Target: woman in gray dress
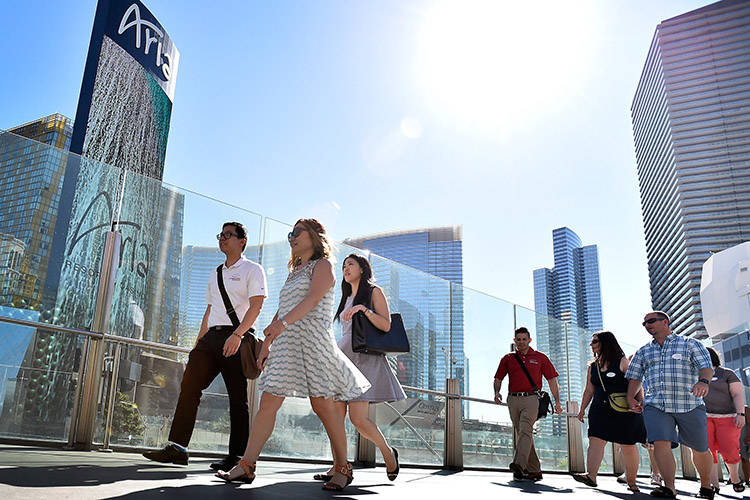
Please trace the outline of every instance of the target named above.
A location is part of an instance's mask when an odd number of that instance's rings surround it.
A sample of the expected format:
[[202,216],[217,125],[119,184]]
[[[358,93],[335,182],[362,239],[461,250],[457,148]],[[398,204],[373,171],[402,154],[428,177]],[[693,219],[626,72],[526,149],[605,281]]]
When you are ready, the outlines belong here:
[[[343,423],[346,417],[348,406],[349,418],[360,434],[374,443],[379,449],[385,461],[387,476],[391,481],[395,480],[399,472],[398,452],[396,448],[390,447],[377,425],[368,416],[370,403],[399,401],[406,398],[404,391],[388,363],[384,355],[356,353],[352,349],[352,316],[359,311],[377,328],[385,332],[390,330],[391,323],[388,303],[382,290],[375,285],[370,264],[365,257],[351,253],[343,262],[342,297],[334,318],[341,321],[343,334],[338,344],[340,348],[371,384],[371,388],[362,395],[344,402],[336,401],[334,405]],[[326,473],[313,476],[319,480],[328,480],[333,471]]]

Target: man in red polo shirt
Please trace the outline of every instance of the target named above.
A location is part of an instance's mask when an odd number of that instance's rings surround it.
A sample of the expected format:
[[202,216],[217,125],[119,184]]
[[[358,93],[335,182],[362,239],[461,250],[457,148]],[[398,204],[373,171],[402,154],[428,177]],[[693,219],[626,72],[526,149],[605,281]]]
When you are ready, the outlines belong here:
[[559,414],[562,410],[557,379],[558,373],[546,355],[530,347],[531,336],[526,326],[515,329],[514,340],[516,351],[503,356],[496,372],[494,382],[495,402],[499,404],[503,401],[500,392],[503,378],[509,374],[508,398],[507,403],[514,430],[515,440],[514,458],[509,466],[515,480],[528,479],[535,481],[542,479],[540,462],[534,447],[533,436],[533,426],[537,418],[539,406],[537,393],[519,363],[517,357],[523,362],[537,389],[542,390],[542,375],[546,378],[555,401],[555,412]]

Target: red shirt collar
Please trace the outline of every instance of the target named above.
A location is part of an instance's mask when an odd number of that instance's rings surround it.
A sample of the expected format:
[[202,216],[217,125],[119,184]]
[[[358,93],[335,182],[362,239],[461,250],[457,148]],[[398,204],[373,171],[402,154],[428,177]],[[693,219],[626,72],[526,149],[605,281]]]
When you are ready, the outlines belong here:
[[[525,356],[528,356],[534,352],[537,352],[531,347],[530,346]],[[520,355],[523,355],[516,349],[514,352]]]

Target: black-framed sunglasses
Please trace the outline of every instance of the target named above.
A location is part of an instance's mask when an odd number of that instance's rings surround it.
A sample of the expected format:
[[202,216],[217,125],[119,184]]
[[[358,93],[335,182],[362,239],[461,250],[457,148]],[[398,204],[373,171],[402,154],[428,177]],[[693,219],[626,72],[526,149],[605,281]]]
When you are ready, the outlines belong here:
[[228,232],[222,232],[217,234],[216,236],[217,240],[228,239],[234,236],[235,237],[239,238],[239,235],[235,233],[230,232],[226,231]]
[[600,340],[598,339],[592,339],[590,343],[590,345],[600,344]]
[[306,228],[302,227],[295,227],[292,231],[288,233],[288,241],[290,241],[294,238],[296,238],[304,231],[306,231]]
[[652,324],[658,321],[662,321],[665,319],[661,318],[651,318],[649,319],[644,321],[641,325],[645,327],[648,324]]

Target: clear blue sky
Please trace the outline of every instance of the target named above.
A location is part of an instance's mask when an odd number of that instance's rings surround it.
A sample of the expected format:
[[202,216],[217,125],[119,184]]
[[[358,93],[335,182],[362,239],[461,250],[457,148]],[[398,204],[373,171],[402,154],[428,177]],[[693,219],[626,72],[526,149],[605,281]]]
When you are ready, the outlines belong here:
[[[551,230],[561,226],[573,228],[585,243],[599,246],[605,326],[635,345],[647,340],[639,321],[651,304],[630,120],[630,104],[655,27],[662,20],[710,3],[672,0],[440,3],[421,1],[245,1],[149,0],[145,2],[166,28],[181,53],[165,173],[167,181],[288,222],[305,215],[319,217],[337,239],[384,231],[439,225],[464,225],[464,284],[522,305],[533,306],[532,269],[552,265]],[[0,128],[8,128],[54,112],[74,117],[96,1],[31,1],[3,3],[3,26],[0,41]]]

